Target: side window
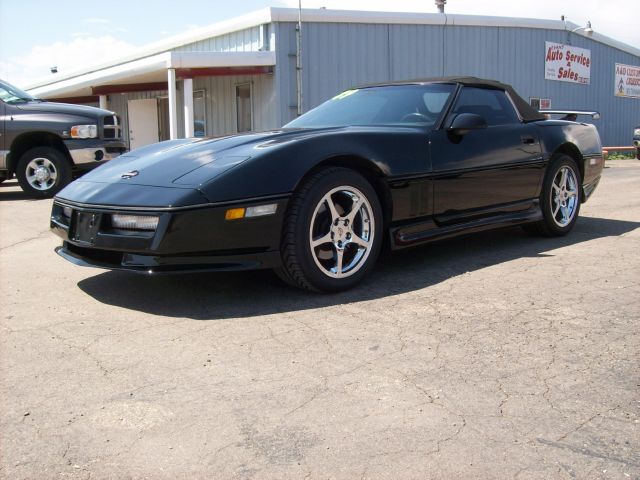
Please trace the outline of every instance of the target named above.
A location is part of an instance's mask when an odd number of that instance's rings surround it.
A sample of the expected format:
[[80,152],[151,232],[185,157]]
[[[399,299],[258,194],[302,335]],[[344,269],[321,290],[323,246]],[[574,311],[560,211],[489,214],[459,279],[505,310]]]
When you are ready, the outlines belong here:
[[500,90],[478,88],[472,87],[463,87],[453,110],[453,114],[466,113],[473,113],[482,116],[486,121],[489,126],[503,125],[508,124],[519,123],[520,120],[511,102],[504,91]]

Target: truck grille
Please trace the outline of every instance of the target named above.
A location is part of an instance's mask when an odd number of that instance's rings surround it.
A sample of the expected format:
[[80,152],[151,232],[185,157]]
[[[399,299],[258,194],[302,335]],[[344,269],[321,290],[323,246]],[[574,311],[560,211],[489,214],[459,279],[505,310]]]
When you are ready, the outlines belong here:
[[122,139],[121,127],[119,119],[117,115],[103,117],[103,139]]

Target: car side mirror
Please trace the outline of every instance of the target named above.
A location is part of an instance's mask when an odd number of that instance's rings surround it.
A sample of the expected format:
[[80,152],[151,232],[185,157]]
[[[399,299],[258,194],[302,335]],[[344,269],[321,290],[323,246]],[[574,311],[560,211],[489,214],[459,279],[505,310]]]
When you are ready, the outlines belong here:
[[469,131],[483,129],[487,128],[487,122],[482,116],[470,113],[462,113],[455,116],[447,130],[447,132],[460,136],[467,134]]

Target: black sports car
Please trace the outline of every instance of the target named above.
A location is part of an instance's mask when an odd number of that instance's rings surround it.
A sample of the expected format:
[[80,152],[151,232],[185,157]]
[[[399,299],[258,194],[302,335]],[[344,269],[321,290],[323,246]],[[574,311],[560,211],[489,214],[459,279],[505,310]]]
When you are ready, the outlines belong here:
[[273,268],[288,283],[313,291],[336,291],[352,287],[372,269],[384,240],[397,249],[474,231],[519,224],[544,235],[564,235],[574,227],[581,205],[597,187],[603,167],[601,145],[595,126],[563,120],[548,120],[519,97],[509,85],[465,76],[369,86],[345,91],[278,130],[217,138],[168,141],[132,151],[73,182],[55,197],[50,226],[65,242],[55,251],[75,264],[152,273],[203,270],[230,270]]

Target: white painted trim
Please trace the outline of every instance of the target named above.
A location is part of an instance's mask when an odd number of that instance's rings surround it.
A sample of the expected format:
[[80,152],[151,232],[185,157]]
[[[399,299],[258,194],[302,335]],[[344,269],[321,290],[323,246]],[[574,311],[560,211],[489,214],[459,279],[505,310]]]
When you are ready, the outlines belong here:
[[169,53],[162,54],[137,60],[126,64],[120,64],[101,70],[88,71],[84,74],[69,78],[53,83],[44,84],[37,87],[33,87],[28,90],[31,94],[37,97],[54,97],[76,92],[80,89],[98,85],[103,85],[135,75],[150,73],[166,68],[168,58],[170,57]]
[[183,82],[184,124],[185,138],[189,138],[194,137],[194,112],[193,89],[193,78],[185,78]]
[[167,68],[195,68],[218,67],[271,66],[276,65],[276,52],[266,51],[257,52],[169,52],[170,57],[167,63]]
[[[489,16],[408,12],[392,12],[345,10],[302,9],[302,22],[335,23],[399,24],[420,25],[455,25],[478,26],[493,26],[539,28],[564,30],[564,22],[558,20]],[[272,22],[297,22],[298,16],[298,9],[271,8]]]
[[175,69],[171,68],[167,70],[168,86],[168,96],[169,116],[170,138],[172,140],[179,138],[178,137],[177,103],[176,76]]
[[[79,95],[79,90],[120,81],[131,83],[130,78],[137,75],[163,71],[169,68],[196,68],[219,67],[264,66],[273,66],[276,62],[276,52],[169,52],[123,64],[118,65],[99,71],[94,71],[58,82],[29,89],[30,93],[37,97],[48,98],[69,95]],[[88,95],[91,92],[82,92]]]

